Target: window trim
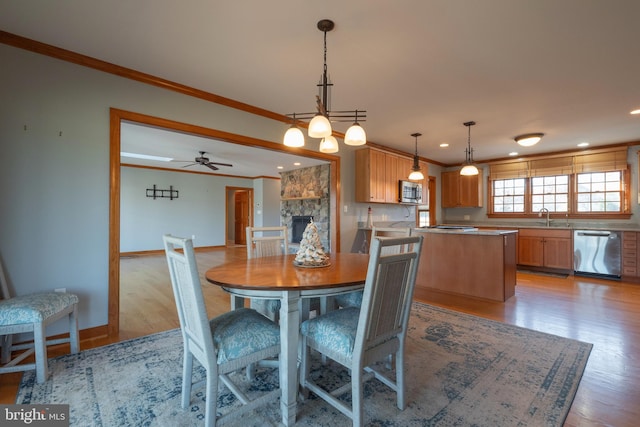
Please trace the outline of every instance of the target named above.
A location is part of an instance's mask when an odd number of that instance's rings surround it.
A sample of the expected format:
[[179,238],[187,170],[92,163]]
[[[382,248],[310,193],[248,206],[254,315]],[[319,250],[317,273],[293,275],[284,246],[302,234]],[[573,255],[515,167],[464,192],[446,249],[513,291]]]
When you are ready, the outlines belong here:
[[[588,219],[592,220],[609,219],[627,219],[631,218],[631,177],[630,168],[628,167],[622,171],[622,211],[614,213],[610,212],[595,212],[581,213],[577,212],[577,173],[573,173],[569,174],[569,212],[550,213],[550,218],[557,219]],[[521,213],[502,213],[494,211],[493,198],[493,187],[491,178],[487,176],[487,195],[488,199],[487,214],[487,218],[537,218],[539,213],[531,211],[531,200],[530,177],[524,178],[526,182],[525,187],[525,212]]]

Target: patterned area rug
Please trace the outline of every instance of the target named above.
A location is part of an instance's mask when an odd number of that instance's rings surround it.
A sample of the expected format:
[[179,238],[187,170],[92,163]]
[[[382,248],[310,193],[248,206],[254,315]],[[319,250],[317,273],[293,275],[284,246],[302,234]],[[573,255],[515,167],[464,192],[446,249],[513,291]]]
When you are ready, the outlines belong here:
[[[395,394],[376,380],[370,380],[365,388],[365,421],[369,426],[561,426],[570,408],[587,361],[592,345],[414,302],[411,318],[407,352],[407,408],[403,411],[397,410]],[[188,410],[180,409],[182,341],[178,330],[173,330],[49,360],[52,378],[43,385],[36,384],[33,370],[24,374],[16,401],[20,404],[70,404],[71,426],[190,426],[203,424],[204,396],[201,390],[195,390]],[[348,425],[348,419],[321,400],[312,396],[299,405],[297,426],[332,426]],[[242,427],[280,425],[279,401],[257,410],[255,415],[237,421]],[[277,369],[259,371],[257,379],[246,387],[264,390],[277,386]],[[329,372],[316,363],[313,369],[314,375],[322,375],[327,383],[334,383],[349,376],[345,370],[331,363]],[[217,410],[224,412],[237,403],[227,389],[222,389]],[[244,380],[245,376],[238,373],[237,379]]]

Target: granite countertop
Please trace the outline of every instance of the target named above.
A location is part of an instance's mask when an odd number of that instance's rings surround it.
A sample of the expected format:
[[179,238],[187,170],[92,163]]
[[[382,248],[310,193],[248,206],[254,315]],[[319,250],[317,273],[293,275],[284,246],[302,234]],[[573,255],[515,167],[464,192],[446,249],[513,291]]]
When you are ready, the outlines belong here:
[[484,230],[476,228],[471,228],[465,227],[467,228],[415,228],[414,231],[417,232],[429,233],[450,234],[478,235],[490,236],[494,236],[515,233],[519,232],[517,229],[509,230]]
[[591,222],[579,223],[569,223],[568,226],[564,220],[555,222],[552,219],[550,226],[539,223],[485,223],[463,224],[444,224],[446,225],[450,225],[470,227],[493,228],[491,227],[510,228],[514,230],[523,229],[540,229],[573,230],[592,230],[615,231],[631,231],[640,232],[640,225],[633,223],[611,223],[607,224],[603,223],[595,223]]

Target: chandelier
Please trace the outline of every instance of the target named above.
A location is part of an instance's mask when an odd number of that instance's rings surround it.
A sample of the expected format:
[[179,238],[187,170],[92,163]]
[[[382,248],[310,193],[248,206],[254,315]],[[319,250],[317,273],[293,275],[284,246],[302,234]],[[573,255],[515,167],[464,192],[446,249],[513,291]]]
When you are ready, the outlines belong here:
[[466,158],[465,162],[465,166],[460,170],[460,175],[470,176],[471,175],[478,175],[479,171],[475,165],[473,165],[474,161],[473,160],[473,150],[470,144],[470,132],[471,126],[477,124],[473,121],[470,121],[463,124],[468,127],[468,147],[465,151]]
[[284,145],[292,147],[299,147],[304,146],[304,135],[297,125],[297,119],[307,120],[311,119],[308,126],[308,136],[312,138],[322,138],[319,151],[326,153],[334,153],[339,151],[337,140],[332,134],[331,122],[353,122],[352,126],[346,131],[344,139],[345,144],[355,146],[366,144],[366,133],[359,123],[358,119],[366,119],[366,110],[334,111],[330,110],[329,91],[333,85],[329,80],[327,70],[327,32],[334,28],[334,22],[328,19],[322,19],[317,24],[317,28],[324,33],[324,62],[323,73],[318,85],[319,93],[316,97],[317,103],[317,112],[287,114],[292,118],[293,123],[284,135]]

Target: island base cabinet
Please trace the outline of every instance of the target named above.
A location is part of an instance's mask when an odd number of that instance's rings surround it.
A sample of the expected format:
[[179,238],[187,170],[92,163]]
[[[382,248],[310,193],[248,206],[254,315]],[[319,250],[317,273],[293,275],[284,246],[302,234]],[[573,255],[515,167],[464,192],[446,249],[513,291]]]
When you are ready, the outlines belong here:
[[516,276],[516,233],[489,235],[423,232],[424,238],[416,284],[416,288],[432,289],[444,292],[484,299],[504,302],[515,294]]

